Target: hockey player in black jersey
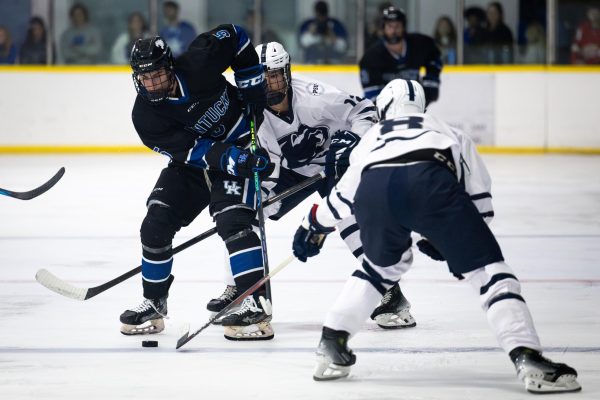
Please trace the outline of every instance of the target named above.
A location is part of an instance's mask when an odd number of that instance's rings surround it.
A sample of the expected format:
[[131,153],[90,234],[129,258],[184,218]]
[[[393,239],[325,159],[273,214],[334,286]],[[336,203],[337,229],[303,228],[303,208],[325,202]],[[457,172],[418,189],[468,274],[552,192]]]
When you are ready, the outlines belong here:
[[[398,78],[419,81],[425,90],[427,104],[436,101],[439,95],[440,81],[440,75],[442,68],[441,54],[433,39],[428,36],[416,33],[406,33],[407,20],[404,10],[392,7],[384,9],[382,17],[384,38],[366,50],[359,63],[360,71],[360,77],[365,96],[373,101],[388,82]],[[425,68],[426,74],[421,77],[420,72],[421,67]]]
[[[119,317],[123,325],[120,332],[129,335],[161,332],[164,328],[163,318],[167,313],[167,296],[174,278],[171,272],[173,262],[172,241],[176,232],[193,221],[200,212],[207,207],[216,224],[218,234],[224,241],[230,255],[230,265],[236,277],[236,285],[244,291],[264,276],[260,239],[252,230],[251,223],[255,217],[255,195],[252,177],[257,170],[262,178],[268,177],[273,168],[266,151],[259,150],[254,154],[248,150],[250,140],[249,125],[252,114],[260,117],[266,103],[264,70],[245,31],[237,26],[228,24],[199,35],[184,54],[174,60],[166,41],[160,37],[137,40],[130,56],[134,84],[138,93],[132,112],[133,123],[143,143],[151,149],[168,157],[171,161],[162,171],[147,201],[147,214],[141,226],[143,303],[126,311]],[[264,292],[259,290],[255,296],[249,296],[243,303],[251,303],[253,312],[234,322],[246,329],[255,330],[257,339],[269,339],[273,336],[269,320],[260,299]],[[229,66],[233,69],[237,88],[226,81],[222,74]]]

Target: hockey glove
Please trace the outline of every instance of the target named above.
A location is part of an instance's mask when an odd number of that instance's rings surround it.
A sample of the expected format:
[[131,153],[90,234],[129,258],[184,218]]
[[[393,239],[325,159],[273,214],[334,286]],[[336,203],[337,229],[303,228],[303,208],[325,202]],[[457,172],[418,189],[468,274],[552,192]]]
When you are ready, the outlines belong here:
[[220,165],[222,170],[231,175],[249,178],[254,178],[254,172],[258,172],[261,179],[267,178],[274,171],[274,164],[270,162],[270,161],[267,151],[261,148],[257,149],[256,154],[252,154],[250,151],[244,150],[234,146],[230,146],[222,155]]
[[234,75],[236,84],[239,90],[240,98],[246,115],[251,117],[253,113],[257,120],[258,128],[263,118],[262,114],[267,104],[266,95],[266,90],[267,86],[265,77],[264,68],[261,63],[257,65],[235,71]]
[[439,80],[429,79],[424,78],[422,87],[423,86],[426,102],[426,107],[437,100],[439,96],[439,84],[440,86]]
[[325,227],[318,223],[316,219],[316,213],[318,208],[318,204],[314,204],[307,217],[304,218],[301,225],[297,230],[294,236],[293,243],[293,253],[301,262],[306,262],[308,257],[311,257],[317,255],[322,247],[327,234],[333,232],[336,228]]
[[445,261],[445,259],[443,255],[426,239],[421,239],[416,243],[418,248],[421,252],[434,260],[439,261]]
[[326,165],[325,172],[328,178],[338,181],[346,171],[350,164],[349,160],[351,152],[360,140],[359,136],[352,132],[347,130],[342,130],[335,132],[332,136],[331,143],[326,158]]

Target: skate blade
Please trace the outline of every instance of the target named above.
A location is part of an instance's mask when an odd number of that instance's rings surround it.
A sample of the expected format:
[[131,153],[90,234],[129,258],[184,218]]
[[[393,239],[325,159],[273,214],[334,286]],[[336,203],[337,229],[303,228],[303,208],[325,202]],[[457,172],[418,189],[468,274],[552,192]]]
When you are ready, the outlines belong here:
[[416,326],[416,322],[412,316],[409,311],[401,311],[397,313],[391,313],[381,314],[375,317],[375,321],[380,328],[387,329],[398,329],[411,328]]
[[158,319],[151,320],[144,324],[135,326],[137,325],[122,324],[120,332],[125,335],[138,335],[155,334],[163,331],[165,327],[164,322],[162,318]]
[[322,355],[317,355],[317,365],[313,374],[313,379],[316,381],[328,381],[335,380],[347,377],[349,375],[351,367],[338,365],[331,363],[329,359]]
[[269,340],[274,338],[274,332],[269,322],[270,321],[262,321],[258,323],[245,326],[224,326],[225,330],[224,335],[226,339],[234,341],[246,341]]
[[577,381],[575,375],[561,375],[555,382],[551,382],[543,380],[543,376],[529,376],[524,379],[525,387],[528,392],[539,394],[544,393],[576,392],[581,390],[581,386]]

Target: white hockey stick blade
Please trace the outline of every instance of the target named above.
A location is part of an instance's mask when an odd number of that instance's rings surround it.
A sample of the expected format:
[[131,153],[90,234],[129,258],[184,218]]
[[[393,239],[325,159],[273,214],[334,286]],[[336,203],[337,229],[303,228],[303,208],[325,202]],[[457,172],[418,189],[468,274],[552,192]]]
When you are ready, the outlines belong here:
[[79,288],[72,285],[64,281],[57,277],[46,269],[40,269],[36,274],[35,278],[40,284],[44,286],[50,290],[62,295],[73,299],[82,301],[86,299],[88,289]]

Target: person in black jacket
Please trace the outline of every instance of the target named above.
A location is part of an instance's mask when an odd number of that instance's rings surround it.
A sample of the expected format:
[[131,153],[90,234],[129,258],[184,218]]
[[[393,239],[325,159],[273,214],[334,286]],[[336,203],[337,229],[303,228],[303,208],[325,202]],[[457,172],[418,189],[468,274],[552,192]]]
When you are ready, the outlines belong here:
[[486,13],[487,17],[487,27],[483,34],[486,57],[486,62],[492,64],[509,64],[513,62],[513,45],[514,41],[512,32],[504,22],[503,6],[498,2],[493,2],[488,5]]
[[[126,335],[156,333],[164,329],[168,292],[174,278],[171,272],[173,261],[172,241],[176,232],[193,221],[200,212],[207,207],[216,224],[218,234],[224,241],[230,256],[230,263],[236,284],[243,292],[264,276],[260,237],[252,230],[252,222],[255,218],[256,196],[253,176],[256,171],[263,180],[274,170],[265,150],[250,152],[250,122],[254,117],[260,119],[266,103],[264,70],[245,31],[237,25],[226,24],[198,36],[181,56],[174,59],[167,43],[160,36],[137,40],[130,55],[134,84],[138,93],[132,112],[133,125],[145,146],[170,158],[169,165],[163,169],[147,201],[147,213],[141,227],[143,303],[126,311],[119,317],[123,325],[120,331]],[[225,337],[232,339],[269,339],[273,337],[263,288],[243,301],[241,311],[222,323],[234,334]],[[237,88],[226,81],[223,73],[229,66],[233,69]]]
[[[388,6],[383,12],[383,36],[382,40],[371,46],[365,53],[359,62],[361,83],[364,91],[364,96],[373,101],[386,84],[395,79],[417,80],[424,86],[427,104],[437,100],[439,96],[440,80],[440,75],[442,68],[441,54],[433,39],[428,36],[416,33],[406,34],[406,16],[403,10]],[[427,73],[421,77],[420,72],[420,67],[425,67]]]

